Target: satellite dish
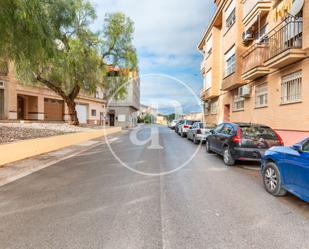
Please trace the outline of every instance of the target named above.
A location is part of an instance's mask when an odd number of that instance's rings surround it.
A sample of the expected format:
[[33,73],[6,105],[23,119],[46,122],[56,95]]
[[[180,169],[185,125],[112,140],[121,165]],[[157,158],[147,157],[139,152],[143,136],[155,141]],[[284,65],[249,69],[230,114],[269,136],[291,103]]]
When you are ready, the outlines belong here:
[[293,2],[290,10],[289,13],[290,14],[294,16],[296,16],[301,10],[304,4],[304,0],[293,0]]

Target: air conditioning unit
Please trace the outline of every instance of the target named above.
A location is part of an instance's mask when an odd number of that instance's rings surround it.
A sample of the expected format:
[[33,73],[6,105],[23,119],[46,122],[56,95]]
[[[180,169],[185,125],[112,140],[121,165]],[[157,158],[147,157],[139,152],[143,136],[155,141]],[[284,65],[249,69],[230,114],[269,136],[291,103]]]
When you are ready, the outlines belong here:
[[240,96],[245,98],[249,98],[251,94],[251,89],[250,85],[246,85],[239,88],[239,94]]
[[254,40],[254,36],[252,31],[250,30],[251,29],[244,31],[242,35],[242,39],[245,44],[246,42]]
[[4,86],[4,82],[2,81],[0,81],[0,88],[2,88],[3,90]]

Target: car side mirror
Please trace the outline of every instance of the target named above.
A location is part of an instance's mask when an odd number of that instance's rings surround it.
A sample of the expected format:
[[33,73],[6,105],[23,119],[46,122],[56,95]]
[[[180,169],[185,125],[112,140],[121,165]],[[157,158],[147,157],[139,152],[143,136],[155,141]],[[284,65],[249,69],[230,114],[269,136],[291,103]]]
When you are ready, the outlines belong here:
[[209,133],[214,134],[215,133],[213,129],[209,131],[211,132]]
[[300,144],[294,144],[292,147],[295,151],[302,152],[302,145]]

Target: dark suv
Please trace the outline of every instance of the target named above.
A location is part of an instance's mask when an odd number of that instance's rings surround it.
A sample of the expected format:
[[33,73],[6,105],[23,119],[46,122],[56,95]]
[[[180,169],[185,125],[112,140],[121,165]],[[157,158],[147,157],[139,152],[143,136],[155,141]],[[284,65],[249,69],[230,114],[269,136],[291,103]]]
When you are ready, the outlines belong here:
[[274,146],[282,146],[284,145],[283,141],[279,135],[273,130],[269,127],[263,125],[246,123],[222,123],[216,127],[208,137],[206,141],[206,151],[209,153],[214,152],[223,156],[224,162],[227,165],[234,165],[236,160],[245,161],[259,161],[266,150]]

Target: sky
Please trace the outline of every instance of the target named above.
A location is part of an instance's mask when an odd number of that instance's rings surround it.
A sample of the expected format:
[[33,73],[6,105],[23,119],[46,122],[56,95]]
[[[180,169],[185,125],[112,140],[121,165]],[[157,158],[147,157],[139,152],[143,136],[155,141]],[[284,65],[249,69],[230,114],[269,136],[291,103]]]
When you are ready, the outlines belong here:
[[203,56],[197,51],[197,45],[206,29],[214,12],[215,8],[212,0],[90,0],[95,6],[98,17],[94,25],[95,29],[100,30],[104,19],[105,13],[118,12],[123,12],[132,19],[135,25],[134,44],[137,50],[139,72],[141,79],[141,104],[152,105],[158,108],[160,112],[166,114],[174,112],[174,107],[176,102],[180,105],[184,113],[196,112],[201,111],[200,104],[197,100],[203,85],[203,81],[200,72],[200,64]]

